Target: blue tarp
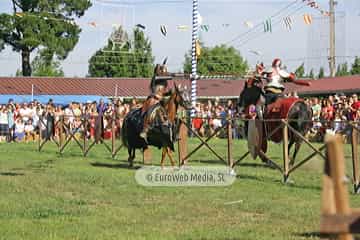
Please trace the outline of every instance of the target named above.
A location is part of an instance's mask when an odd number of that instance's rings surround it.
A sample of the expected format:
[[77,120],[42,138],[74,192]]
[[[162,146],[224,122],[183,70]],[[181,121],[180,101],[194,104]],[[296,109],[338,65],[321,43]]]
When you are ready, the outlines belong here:
[[[102,97],[106,103],[107,102],[107,98],[103,96],[89,95],[38,95],[34,95],[33,99],[45,104],[50,100],[48,99],[52,99],[55,104],[67,105],[73,101],[78,102],[84,103],[88,101],[96,101],[98,102]],[[7,104],[9,99],[13,99],[15,103],[31,102],[32,96],[30,95],[0,95],[0,104]]]

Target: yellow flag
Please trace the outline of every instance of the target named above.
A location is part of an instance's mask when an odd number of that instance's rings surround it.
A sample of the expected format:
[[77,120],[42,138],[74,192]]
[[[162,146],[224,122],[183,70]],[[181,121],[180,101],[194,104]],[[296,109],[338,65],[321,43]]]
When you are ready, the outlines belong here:
[[196,57],[199,58],[201,54],[201,46],[199,40],[196,40]]

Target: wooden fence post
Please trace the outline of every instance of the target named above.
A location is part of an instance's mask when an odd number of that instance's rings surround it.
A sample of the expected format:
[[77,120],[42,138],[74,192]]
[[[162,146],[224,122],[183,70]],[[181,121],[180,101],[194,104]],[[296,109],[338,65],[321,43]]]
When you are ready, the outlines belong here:
[[43,117],[39,116],[38,124],[39,134],[38,149],[39,153],[41,150],[42,135],[42,131],[41,126],[42,126],[41,121],[42,119],[41,118]]
[[87,136],[87,127],[88,121],[87,123],[87,118],[88,117],[84,116],[83,121],[83,129],[84,127],[83,136],[83,147],[82,149],[84,157],[85,155],[86,150]]
[[358,130],[353,127],[355,126],[351,125],[352,129],[352,136],[351,140],[352,152],[352,158],[353,176],[354,192],[357,193],[359,193],[359,167],[358,148]]
[[[351,210],[349,204],[349,198],[347,190],[345,186],[345,163],[343,146],[341,137],[336,135],[336,140],[328,142],[328,158],[330,165],[330,175],[333,181],[334,193],[333,197],[335,201],[336,213],[338,214],[351,215]],[[352,238],[351,234],[345,233],[343,234],[339,234],[339,240],[351,240]]]
[[112,140],[111,147],[111,154],[113,159],[115,156],[115,138],[116,140],[115,131],[116,124],[115,123],[116,119],[115,115],[115,111],[114,109],[112,116],[112,125],[111,140]]
[[187,139],[188,141],[187,127],[186,127],[184,122],[182,121],[181,120],[179,127],[179,137],[178,146],[178,150],[179,166],[184,165],[188,162],[186,161],[184,161],[184,159],[187,154]]
[[288,143],[288,128],[287,121],[283,119],[282,121],[283,127],[283,156],[284,166],[283,175],[284,179],[283,179],[285,183],[288,181],[289,171],[289,160]]
[[234,164],[233,159],[232,153],[233,145],[232,147],[233,142],[232,133],[232,129],[231,116],[229,116],[228,119],[227,131],[228,139],[227,137],[227,142],[228,154],[227,152],[228,158],[228,164],[230,168],[232,168]]
[[63,127],[64,119],[63,115],[61,115],[59,121],[60,119],[59,134],[59,153],[61,149],[63,144]]

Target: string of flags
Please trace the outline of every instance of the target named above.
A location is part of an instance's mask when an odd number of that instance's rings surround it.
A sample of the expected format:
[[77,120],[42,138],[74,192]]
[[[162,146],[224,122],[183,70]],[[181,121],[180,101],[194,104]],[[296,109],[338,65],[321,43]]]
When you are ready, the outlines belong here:
[[316,1],[312,0],[301,0],[305,3],[310,7],[317,10],[324,16],[330,16],[330,12],[322,9],[318,3]]
[[76,24],[74,20],[69,18],[67,19],[61,19],[53,17],[49,17],[32,13],[24,12],[15,12],[15,16],[21,18],[25,17],[26,16],[36,17],[37,18],[41,18],[45,20],[60,21],[69,23],[73,25],[75,25]]
[[[317,10],[324,16],[329,16],[330,14],[329,12],[322,9],[318,3],[314,0],[302,0],[303,3],[312,8]],[[289,31],[293,30],[293,25],[295,21],[293,16],[287,16],[282,19],[284,28]],[[264,33],[272,33],[273,29],[273,18],[268,18],[262,22],[263,28]],[[198,18],[200,27],[199,28],[201,31],[208,32],[211,30],[209,29],[215,26],[203,23],[203,17],[199,14]],[[303,20],[306,25],[311,25],[313,21],[313,16],[307,13],[302,16]],[[160,26],[160,32],[165,38],[168,34],[168,27],[164,24]],[[177,25],[176,28],[179,31],[187,31],[191,29],[191,26],[185,25]],[[249,29],[255,28],[253,22],[249,21],[245,21],[244,26]],[[102,26],[103,24],[93,21],[86,23],[95,28]],[[146,30],[146,26],[139,23],[134,26],[140,29]],[[223,23],[219,25],[224,28],[227,28],[231,26],[229,23]],[[25,13],[19,12],[14,14],[18,17],[23,17]],[[121,24],[112,24],[113,27],[117,27]]]

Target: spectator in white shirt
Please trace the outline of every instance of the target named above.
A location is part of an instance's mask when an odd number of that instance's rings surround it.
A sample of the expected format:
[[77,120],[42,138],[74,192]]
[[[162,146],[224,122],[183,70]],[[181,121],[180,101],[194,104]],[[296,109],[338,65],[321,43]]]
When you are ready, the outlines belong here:
[[15,140],[18,141],[22,141],[24,139],[25,135],[25,127],[24,123],[22,119],[18,118],[16,121],[15,126]]

